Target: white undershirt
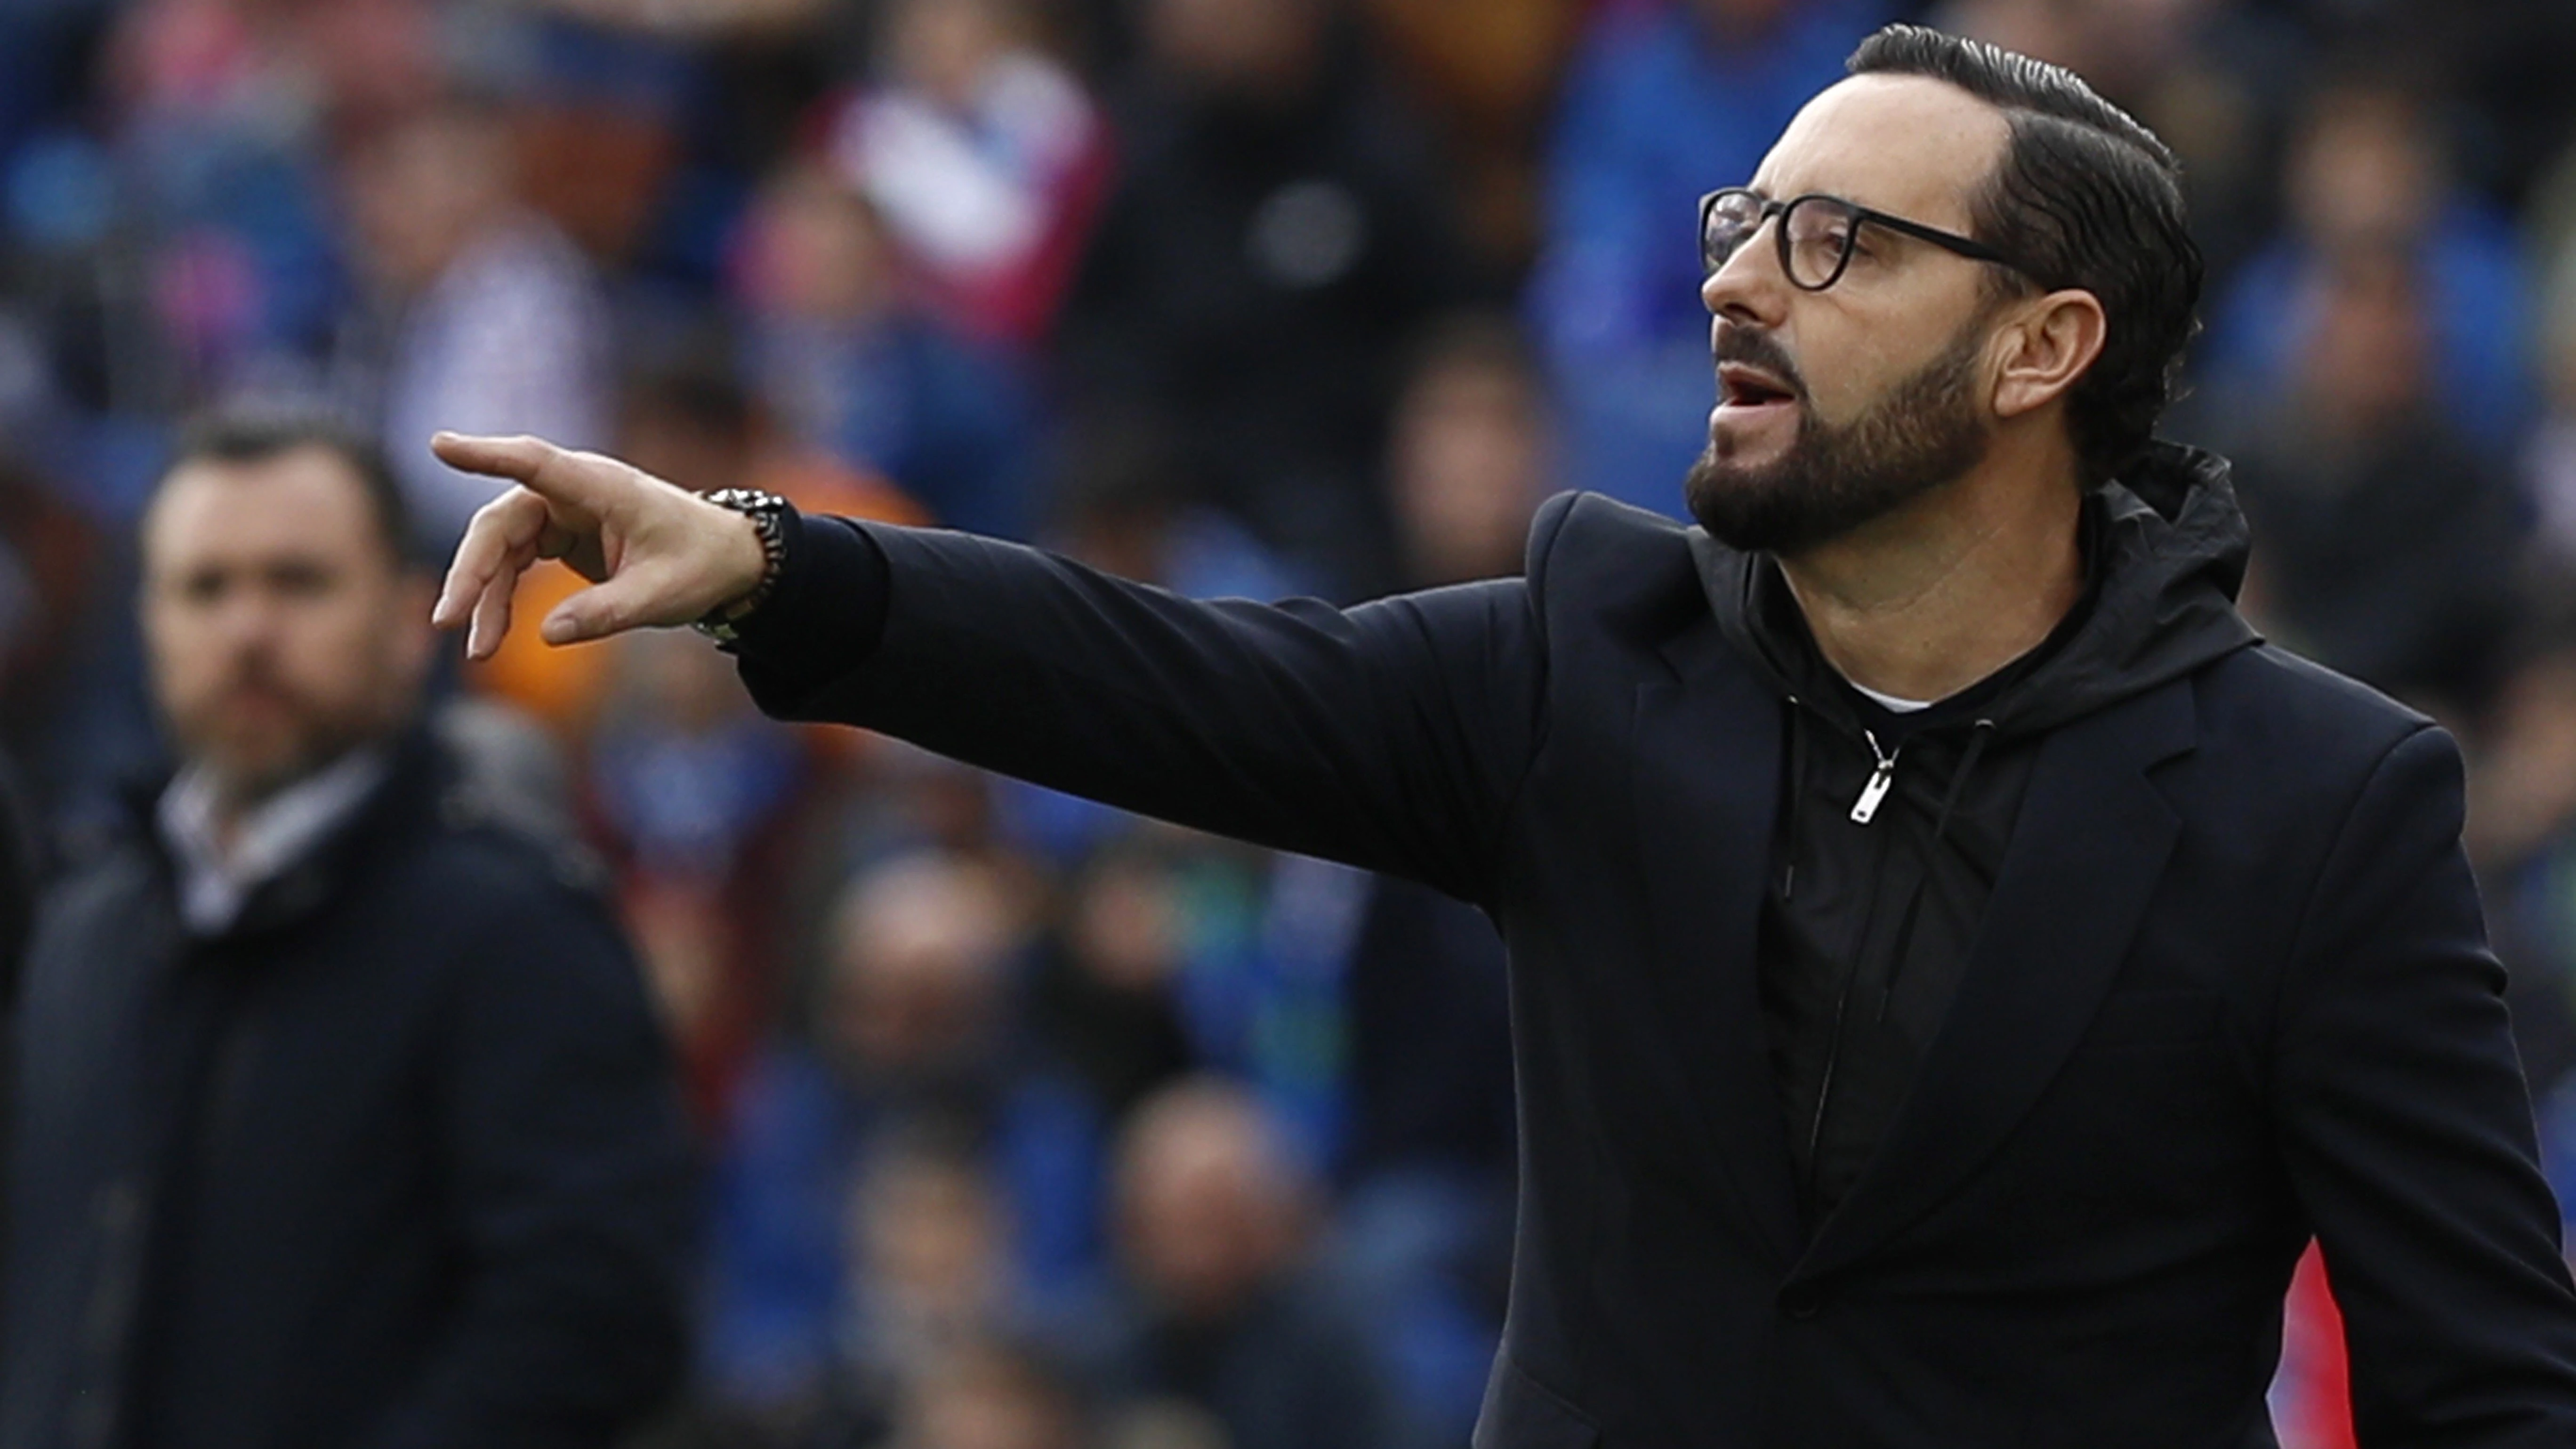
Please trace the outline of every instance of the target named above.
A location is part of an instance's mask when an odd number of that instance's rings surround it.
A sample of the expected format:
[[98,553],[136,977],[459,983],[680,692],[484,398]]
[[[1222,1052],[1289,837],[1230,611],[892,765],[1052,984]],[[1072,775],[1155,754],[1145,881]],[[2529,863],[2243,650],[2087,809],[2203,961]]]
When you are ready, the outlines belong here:
[[355,750],[336,763],[284,789],[244,814],[233,830],[230,850],[223,849],[214,784],[200,768],[184,770],[162,796],[158,822],[179,868],[183,917],[192,931],[204,937],[229,929],[255,888],[282,873],[357,808],[382,775],[387,765],[384,750]]
[[1905,699],[1880,692],[1847,680],[1853,688],[1866,697],[1892,713],[1903,714],[1918,712],[1928,708],[1938,701]]

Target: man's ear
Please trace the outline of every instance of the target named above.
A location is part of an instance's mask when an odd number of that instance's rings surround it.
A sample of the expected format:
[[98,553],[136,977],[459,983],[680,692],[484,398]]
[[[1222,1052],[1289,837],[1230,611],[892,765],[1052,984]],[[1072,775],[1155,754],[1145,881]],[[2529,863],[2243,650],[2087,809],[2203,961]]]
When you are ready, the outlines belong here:
[[1998,331],[2003,353],[1992,400],[1998,416],[2009,419],[2040,409],[2069,391],[2101,355],[2107,333],[2107,322],[2100,302],[2089,290],[2067,289],[2049,293],[2023,305],[2019,316]]

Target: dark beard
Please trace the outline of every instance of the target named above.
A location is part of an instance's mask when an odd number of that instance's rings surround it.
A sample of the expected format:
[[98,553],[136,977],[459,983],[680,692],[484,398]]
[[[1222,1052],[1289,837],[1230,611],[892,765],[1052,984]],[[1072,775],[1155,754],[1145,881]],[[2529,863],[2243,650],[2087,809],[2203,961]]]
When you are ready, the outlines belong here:
[[[1960,477],[1983,458],[1989,442],[1989,428],[1974,404],[1972,391],[1985,330],[1982,316],[1964,329],[1941,354],[1901,382],[1860,418],[1836,427],[1820,420],[1803,386],[1798,389],[1798,433],[1786,452],[1766,466],[1748,467],[1719,458],[1714,439],[1685,476],[1685,500],[1694,518],[1717,540],[1742,551],[1796,555],[1832,541]],[[1787,359],[1765,334],[1741,334],[1720,359],[1753,362],[1795,381]]]

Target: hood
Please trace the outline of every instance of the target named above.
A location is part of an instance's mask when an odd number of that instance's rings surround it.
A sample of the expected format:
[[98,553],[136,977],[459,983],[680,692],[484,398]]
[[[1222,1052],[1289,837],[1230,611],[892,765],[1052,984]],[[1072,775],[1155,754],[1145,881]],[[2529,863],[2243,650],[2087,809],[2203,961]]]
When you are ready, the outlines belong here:
[[[2249,532],[2234,495],[2227,460],[2199,449],[2159,440],[2128,474],[2088,496],[2084,518],[2087,582],[2083,600],[2051,639],[2006,671],[2024,671],[1980,711],[2001,737],[2028,735],[2058,726],[2170,681],[2261,639],[2234,609],[2249,555]],[[1782,691],[1824,705],[1845,696],[1815,645],[1770,556],[1732,550],[1695,528],[1690,536],[1703,589],[1727,639]]]

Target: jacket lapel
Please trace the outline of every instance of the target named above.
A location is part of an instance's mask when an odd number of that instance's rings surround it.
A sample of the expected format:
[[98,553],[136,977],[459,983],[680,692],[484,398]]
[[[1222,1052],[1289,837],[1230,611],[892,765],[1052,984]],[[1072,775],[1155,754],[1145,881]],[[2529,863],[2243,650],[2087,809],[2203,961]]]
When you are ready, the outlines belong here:
[[1663,650],[1676,677],[1640,684],[1635,701],[1632,784],[1654,940],[1651,971],[1686,1091],[1713,1144],[1715,1162],[1744,1215],[1785,1266],[1796,1259],[1800,1235],[1792,1169],[1760,1000],[1756,940],[1779,786],[1782,703],[1731,656],[1712,622],[1702,621]]
[[2008,1135],[2069,1057],[2125,958],[2179,831],[2179,820],[2145,773],[2153,765],[2191,747],[2195,733],[2191,686],[2180,679],[2058,729],[2042,741],[2024,801],[1955,999],[1908,1096],[1862,1176],[1817,1234],[1793,1276],[1809,1279],[1849,1264],[1912,1223],[1963,1184]]

